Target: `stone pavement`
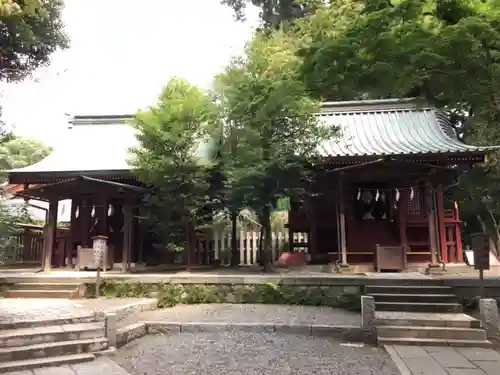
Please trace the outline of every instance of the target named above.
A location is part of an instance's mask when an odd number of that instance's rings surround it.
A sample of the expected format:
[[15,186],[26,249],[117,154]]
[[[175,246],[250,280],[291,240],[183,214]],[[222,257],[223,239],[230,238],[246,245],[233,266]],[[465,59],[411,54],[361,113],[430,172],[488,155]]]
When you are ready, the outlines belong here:
[[150,299],[127,298],[107,299],[98,299],[78,300],[58,299],[40,298],[26,299],[4,298],[0,300],[0,327],[9,324],[14,324],[22,322],[39,322],[50,321],[60,319],[72,319],[93,316],[99,312],[115,311],[120,308],[125,308],[128,306],[142,304],[148,301],[154,301]]
[[15,299],[5,298],[0,300],[0,324],[13,324],[21,322],[31,322],[48,321],[58,319],[63,319],[74,318],[93,315],[93,311],[84,308],[73,301],[64,299]]
[[443,347],[437,347],[400,346],[397,345],[393,346],[385,346],[388,352],[403,375],[496,375],[500,374],[500,353],[492,349],[477,348]]
[[31,370],[18,371],[5,373],[5,375],[129,375],[129,373],[112,360],[106,357],[101,357],[94,361],[85,363],[55,367],[48,367]]

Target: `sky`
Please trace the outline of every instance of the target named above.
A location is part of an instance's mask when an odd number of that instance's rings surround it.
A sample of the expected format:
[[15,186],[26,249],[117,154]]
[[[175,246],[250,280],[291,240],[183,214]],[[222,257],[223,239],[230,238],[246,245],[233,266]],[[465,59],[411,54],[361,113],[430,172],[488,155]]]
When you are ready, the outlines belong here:
[[13,126],[16,134],[37,139],[57,148],[64,140],[64,133],[68,126],[67,114],[74,115],[113,114],[130,114],[153,103],[170,77],[183,77],[193,84],[209,88],[213,76],[220,71],[233,56],[242,53],[245,43],[250,40],[258,18],[257,9],[250,9],[245,23],[234,21],[232,10],[220,4],[218,0],[67,0],[63,16],[67,33],[71,40],[70,49],[53,53],[51,66],[38,70],[34,75],[36,79],[8,85],[2,88],[0,101],[3,119],[9,126]]

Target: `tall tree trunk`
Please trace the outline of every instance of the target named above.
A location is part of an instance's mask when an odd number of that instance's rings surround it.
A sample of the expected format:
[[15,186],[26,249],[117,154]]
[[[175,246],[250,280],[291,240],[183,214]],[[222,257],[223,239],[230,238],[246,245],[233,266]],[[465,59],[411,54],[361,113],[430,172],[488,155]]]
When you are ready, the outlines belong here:
[[237,245],[237,222],[238,214],[236,210],[231,213],[231,261],[230,263],[232,267],[237,267],[240,263],[240,252]]
[[186,249],[187,251],[186,257],[187,265],[187,271],[191,271],[192,269],[193,256],[194,236],[194,232],[192,223],[188,221],[186,225],[187,243]]
[[263,210],[263,216],[262,220],[263,230],[264,235],[263,246],[261,256],[263,267],[264,272],[270,272],[272,269],[271,259],[270,255],[272,243],[271,236],[271,224],[270,217],[271,211],[269,205],[266,205]]

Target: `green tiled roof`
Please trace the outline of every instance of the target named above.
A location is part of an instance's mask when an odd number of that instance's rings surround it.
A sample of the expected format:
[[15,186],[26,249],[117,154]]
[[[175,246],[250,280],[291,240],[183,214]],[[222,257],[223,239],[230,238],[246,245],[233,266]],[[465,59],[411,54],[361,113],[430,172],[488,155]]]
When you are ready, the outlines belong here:
[[[420,105],[410,99],[383,100],[323,103],[322,111],[318,115],[322,124],[329,126],[338,125],[342,131],[339,138],[322,142],[319,146],[319,151],[323,156],[340,157],[435,154],[454,153],[485,152],[497,149],[497,146],[483,147],[466,145],[457,138],[451,125],[434,107]],[[63,147],[56,149],[46,158],[35,164],[10,171],[15,174],[34,173],[51,173],[115,171],[129,171],[130,148],[137,146],[134,130],[128,123],[133,116],[108,116],[76,116],[66,134],[67,140]],[[214,150],[214,141],[201,142],[197,153],[202,160],[210,157]]]
[[499,147],[482,147],[467,145],[460,141],[448,120],[434,108],[430,106],[423,106],[419,103],[411,99],[381,100],[324,103],[319,117],[321,122],[327,126],[340,126],[341,134],[339,138],[323,142],[319,147],[320,153],[325,156],[338,157],[402,155],[484,152],[496,149]]

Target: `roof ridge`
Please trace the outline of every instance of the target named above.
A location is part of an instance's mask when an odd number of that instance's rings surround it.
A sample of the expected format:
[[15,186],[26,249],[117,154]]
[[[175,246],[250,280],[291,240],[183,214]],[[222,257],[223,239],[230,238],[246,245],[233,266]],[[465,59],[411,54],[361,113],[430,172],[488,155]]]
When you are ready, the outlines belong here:
[[379,112],[396,111],[419,110],[435,110],[435,107],[417,98],[402,98],[400,99],[387,99],[365,100],[341,101],[327,102],[323,102],[321,106],[322,108],[322,113],[340,113],[347,112],[351,113],[362,112]]
[[76,115],[71,118],[69,122],[70,123],[70,127],[74,126],[85,125],[119,125],[126,124],[134,118],[134,115],[126,114],[122,115]]

